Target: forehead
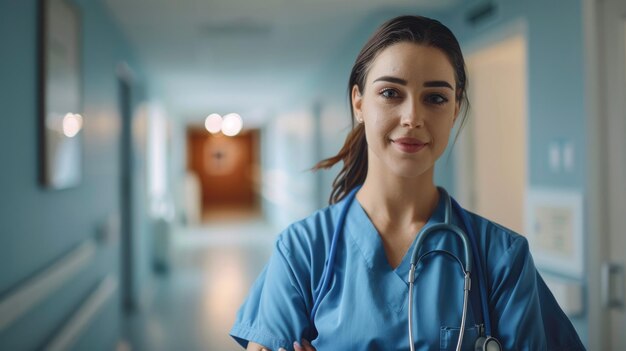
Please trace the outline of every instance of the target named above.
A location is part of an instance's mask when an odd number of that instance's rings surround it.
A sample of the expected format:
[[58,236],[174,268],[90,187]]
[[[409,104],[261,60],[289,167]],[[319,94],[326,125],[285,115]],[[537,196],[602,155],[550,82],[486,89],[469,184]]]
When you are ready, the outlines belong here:
[[381,76],[391,76],[406,79],[409,83],[436,80],[444,80],[450,82],[454,87],[455,75],[453,67],[445,53],[440,49],[434,47],[421,45],[407,42],[402,42],[390,46],[382,50],[373,61],[370,66],[367,78],[367,82],[369,83]]

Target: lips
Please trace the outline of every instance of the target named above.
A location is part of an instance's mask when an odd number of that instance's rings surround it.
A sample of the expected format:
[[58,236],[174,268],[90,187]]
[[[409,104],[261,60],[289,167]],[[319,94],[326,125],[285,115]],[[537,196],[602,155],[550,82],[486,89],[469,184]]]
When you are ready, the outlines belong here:
[[407,153],[414,153],[419,151],[425,147],[428,143],[423,142],[418,139],[409,137],[401,137],[403,138],[392,139],[391,141],[394,146],[401,151]]

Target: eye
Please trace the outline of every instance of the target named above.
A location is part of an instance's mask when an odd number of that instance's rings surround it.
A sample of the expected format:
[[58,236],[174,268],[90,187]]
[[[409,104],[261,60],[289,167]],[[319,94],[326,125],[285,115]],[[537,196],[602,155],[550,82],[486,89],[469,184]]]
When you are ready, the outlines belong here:
[[438,105],[442,105],[448,102],[448,98],[440,94],[431,94],[426,97],[426,101],[431,104]]
[[382,90],[379,93],[383,98],[388,99],[392,99],[397,98],[399,97],[399,93],[395,89],[387,88]]

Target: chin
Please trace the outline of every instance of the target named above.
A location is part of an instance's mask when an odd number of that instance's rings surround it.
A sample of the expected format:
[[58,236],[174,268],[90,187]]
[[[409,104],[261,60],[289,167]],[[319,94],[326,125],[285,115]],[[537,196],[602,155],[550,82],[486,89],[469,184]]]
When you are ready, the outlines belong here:
[[391,167],[390,170],[393,176],[406,179],[419,178],[429,173],[433,165],[426,165],[422,166],[412,165],[408,165],[404,167],[399,167],[399,165],[395,165],[395,167]]

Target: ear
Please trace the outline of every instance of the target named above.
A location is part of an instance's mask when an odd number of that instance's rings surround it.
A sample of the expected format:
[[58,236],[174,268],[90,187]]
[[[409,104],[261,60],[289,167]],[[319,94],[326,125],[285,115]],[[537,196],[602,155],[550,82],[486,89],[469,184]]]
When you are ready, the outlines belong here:
[[360,124],[359,119],[363,119],[358,116],[362,116],[362,96],[360,91],[357,85],[355,84],[352,88],[351,95],[352,107],[354,114],[353,118],[355,118],[358,124],[359,122]]

